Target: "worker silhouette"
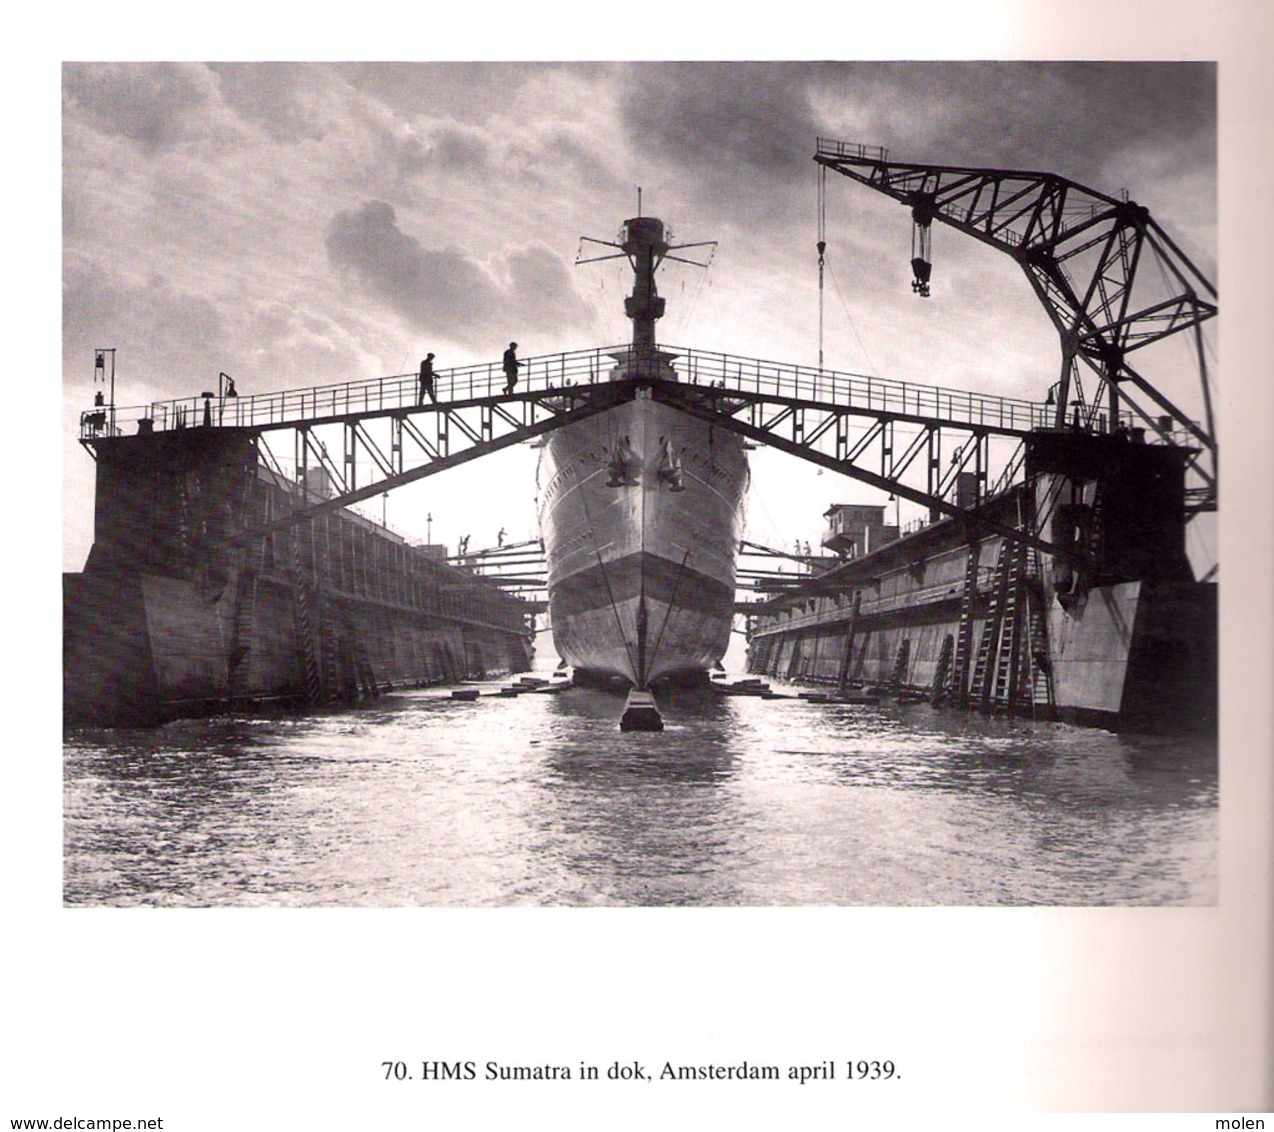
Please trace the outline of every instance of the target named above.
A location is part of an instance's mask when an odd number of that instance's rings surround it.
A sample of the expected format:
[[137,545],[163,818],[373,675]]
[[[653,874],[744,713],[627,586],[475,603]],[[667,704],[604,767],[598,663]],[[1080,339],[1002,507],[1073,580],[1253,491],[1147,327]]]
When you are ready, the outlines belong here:
[[503,391],[506,395],[512,393],[517,383],[520,363],[516,356],[517,342],[510,342],[508,349],[503,354],[503,370],[506,381]]
[[433,360],[435,356],[432,352],[427,354],[426,358],[420,363],[418,404],[423,404],[427,394],[431,401],[436,402],[435,383],[435,377],[433,369]]

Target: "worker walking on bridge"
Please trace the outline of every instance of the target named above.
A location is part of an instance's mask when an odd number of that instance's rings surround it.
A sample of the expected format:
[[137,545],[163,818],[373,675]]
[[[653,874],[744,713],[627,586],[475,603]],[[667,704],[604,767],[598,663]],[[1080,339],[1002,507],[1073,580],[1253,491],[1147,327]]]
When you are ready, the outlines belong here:
[[503,370],[506,381],[503,391],[506,395],[512,393],[517,383],[520,364],[516,356],[517,342],[510,342],[508,349],[503,354]]
[[433,369],[433,360],[435,356],[431,351],[420,364],[418,404],[423,404],[427,394],[431,401],[436,402],[435,383],[435,377]]

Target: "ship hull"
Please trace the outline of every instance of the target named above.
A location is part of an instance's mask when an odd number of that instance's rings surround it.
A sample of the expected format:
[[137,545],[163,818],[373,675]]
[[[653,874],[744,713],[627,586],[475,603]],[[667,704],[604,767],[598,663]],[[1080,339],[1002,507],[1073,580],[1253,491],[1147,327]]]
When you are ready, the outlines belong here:
[[[612,677],[641,688],[660,680],[693,678],[719,663],[728,646],[734,608],[735,555],[741,533],[748,472],[742,441],[737,436],[651,400],[640,391],[636,399],[552,433],[544,445],[539,472],[538,509],[548,568],[549,607],[554,643],[561,658],[576,669],[577,677]],[[629,457],[624,468],[617,465],[617,452]]]

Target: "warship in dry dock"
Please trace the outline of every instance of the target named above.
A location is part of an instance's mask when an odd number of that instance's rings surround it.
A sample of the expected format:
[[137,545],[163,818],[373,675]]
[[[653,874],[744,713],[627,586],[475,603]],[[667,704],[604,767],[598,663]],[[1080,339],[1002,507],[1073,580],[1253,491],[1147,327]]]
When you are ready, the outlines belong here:
[[655,287],[655,272],[674,249],[659,218],[639,217],[625,221],[616,247],[631,261],[635,283],[625,308],[634,325],[631,347],[613,352],[610,382],[638,382],[636,395],[601,414],[563,427],[545,438],[538,475],[538,512],[547,565],[548,598],[554,645],[579,682],[612,681],[641,691],[656,682],[686,682],[705,676],[726,652],[734,614],[737,549],[742,532],[748,470],[742,437],[653,399],[642,381],[677,382],[676,355],[657,349],[654,328],[665,307]]
[[[501,394],[491,365],[450,372],[443,395],[427,404],[409,375],[238,399],[230,413],[225,391],[117,415],[114,402],[81,415],[81,441],[97,461],[96,538],[84,572],[64,578],[64,693],[68,723],[148,722],[267,701],[315,705],[373,694],[387,686],[500,675],[529,667],[533,608],[433,548],[415,547],[345,505],[516,442],[540,446],[537,493],[553,644],[578,681],[614,682],[631,690],[621,727],[660,728],[651,685],[700,680],[723,659],[736,612],[747,611],[750,672],[832,687],[841,698],[882,691],[975,709],[1122,727],[1214,725],[1216,710],[1216,584],[1194,577],[1184,544],[1189,518],[1216,507],[1216,449],[1202,348],[1206,424],[1191,420],[1128,362],[1132,352],[1215,315],[1215,291],[1137,204],[1096,193],[1051,174],[900,164],[873,148],[821,142],[816,160],[908,204],[914,218],[912,290],[930,295],[929,224],[937,218],[1015,257],[1062,335],[1062,375],[1045,404],[826,371],[816,368],[657,346],[654,326],[665,310],[654,275],[679,249],[659,219],[637,215],[608,246],[634,268],[631,344],[545,358]],[[763,601],[736,605],[737,562],[749,476],[746,449],[764,442],[927,507],[927,521],[900,537],[877,506],[836,506],[808,575]],[[317,426],[343,429],[347,477],[331,499],[324,472],[341,469],[312,438]],[[265,457],[264,432],[292,428],[299,456],[295,477]],[[1134,301],[1133,273],[1142,259],[1159,263],[1162,293]],[[1019,445],[994,487],[987,484],[990,437]],[[355,486],[356,452],[374,453],[384,479]],[[378,449],[361,429],[375,419],[391,426],[390,441]],[[1098,392],[1085,398],[1078,376],[1080,362],[1099,372]],[[945,473],[939,455],[951,429],[964,437]],[[1130,385],[1159,411],[1147,414],[1125,391]],[[870,446],[879,450],[880,473],[866,468]],[[906,482],[913,461],[927,483]],[[421,463],[406,467],[411,443]]]

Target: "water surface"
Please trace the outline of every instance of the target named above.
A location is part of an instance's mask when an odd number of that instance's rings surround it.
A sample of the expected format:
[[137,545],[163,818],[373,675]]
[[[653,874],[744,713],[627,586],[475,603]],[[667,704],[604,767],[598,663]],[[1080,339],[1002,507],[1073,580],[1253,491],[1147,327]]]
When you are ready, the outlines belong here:
[[394,693],[364,708],[287,718],[181,721],[158,729],[72,732],[64,747],[64,899],[67,905],[304,906],[723,905],[1201,905],[1216,901],[1218,805],[1216,744],[1198,739],[1127,736],[1063,725],[984,720],[913,705],[839,706],[699,694],[664,703],[666,730],[658,735],[618,731],[621,697],[580,687],[563,693],[457,702],[437,690]]

